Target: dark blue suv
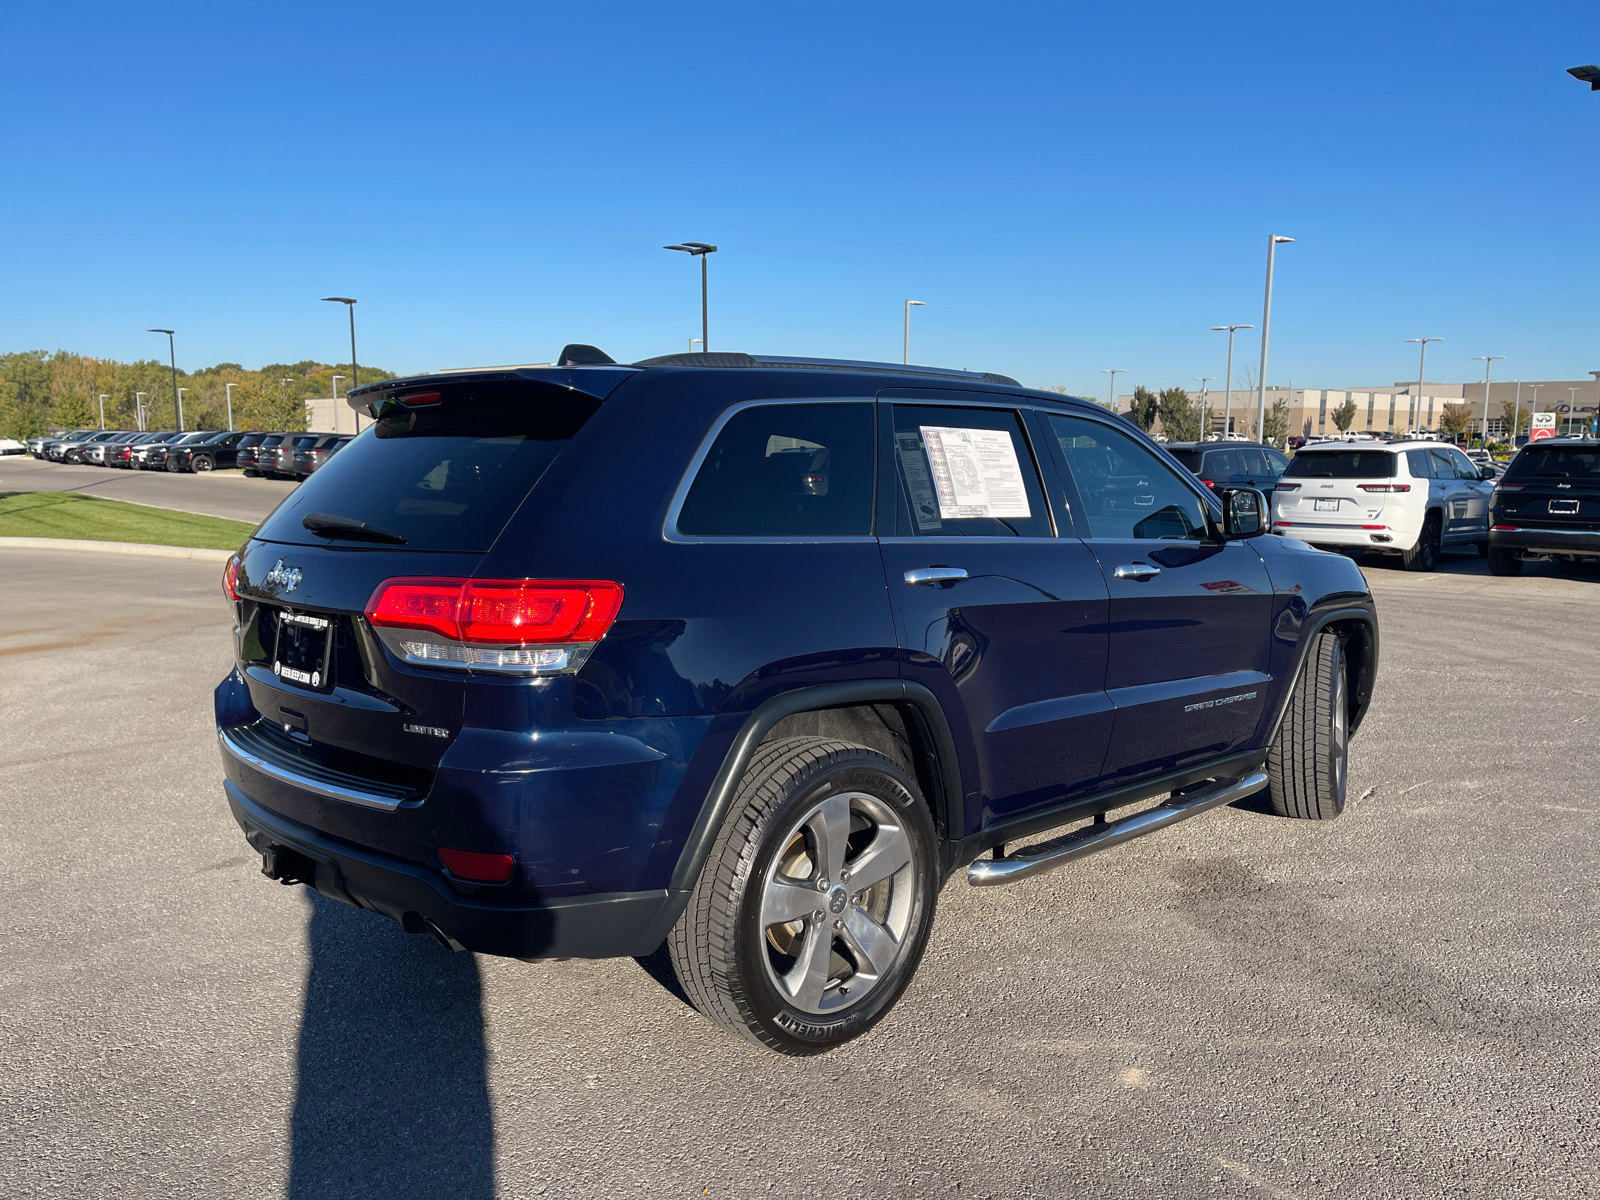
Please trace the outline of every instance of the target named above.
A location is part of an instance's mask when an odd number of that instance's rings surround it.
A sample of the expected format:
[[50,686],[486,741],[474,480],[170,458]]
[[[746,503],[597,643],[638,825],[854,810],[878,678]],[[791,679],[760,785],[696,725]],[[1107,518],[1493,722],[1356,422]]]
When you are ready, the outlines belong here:
[[393,379],[349,394],[375,422],[288,498],[230,561],[224,587],[236,606],[237,664],[215,692],[228,802],[269,876],[384,915],[451,948],[522,958],[647,956],[666,943],[685,991],[713,1022],[785,1054],[819,1053],[868,1029],[895,1003],[921,958],[941,885],[960,869],[975,886],[1014,882],[1262,789],[1278,814],[1326,820],[1344,807],[1347,742],[1369,704],[1379,654],[1375,605],[1352,561],[1266,534],[1264,497],[1254,489],[1207,489],[1133,426],[1092,403],[1026,389],[1005,376],[881,364],[705,353],[619,365],[591,347],[569,346],[558,365]]

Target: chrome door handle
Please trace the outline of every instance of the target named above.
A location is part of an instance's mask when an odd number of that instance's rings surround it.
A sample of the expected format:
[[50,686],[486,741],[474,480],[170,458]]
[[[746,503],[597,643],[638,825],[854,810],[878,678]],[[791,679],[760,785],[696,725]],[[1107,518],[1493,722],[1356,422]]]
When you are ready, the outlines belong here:
[[960,581],[969,578],[965,569],[949,567],[930,567],[907,571],[904,575],[904,582],[909,585],[918,585]]
[[1140,562],[1116,567],[1113,572],[1114,577],[1118,579],[1124,579],[1143,580],[1155,577],[1161,573],[1160,568]]

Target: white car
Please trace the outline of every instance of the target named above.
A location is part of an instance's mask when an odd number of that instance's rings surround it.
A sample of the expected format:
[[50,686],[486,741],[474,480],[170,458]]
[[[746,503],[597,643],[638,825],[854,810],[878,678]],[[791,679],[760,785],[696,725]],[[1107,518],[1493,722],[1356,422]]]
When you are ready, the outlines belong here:
[[1355,549],[1400,554],[1406,570],[1431,571],[1437,564],[1440,550],[1447,545],[1471,544],[1486,554],[1488,541],[1488,514],[1494,483],[1456,447],[1432,441],[1407,441],[1369,448],[1327,443],[1301,448],[1275,486],[1272,499],[1273,532],[1328,549]]
[[19,455],[27,453],[27,447],[24,443],[11,439],[0,438],[0,456]]

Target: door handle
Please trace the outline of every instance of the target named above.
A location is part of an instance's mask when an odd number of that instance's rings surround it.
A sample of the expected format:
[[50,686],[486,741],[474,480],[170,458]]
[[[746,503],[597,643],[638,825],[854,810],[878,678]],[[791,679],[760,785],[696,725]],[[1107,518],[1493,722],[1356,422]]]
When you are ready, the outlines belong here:
[[1118,566],[1113,571],[1114,578],[1121,579],[1145,580],[1161,574],[1160,568],[1141,562]]
[[904,582],[909,585],[919,585],[961,581],[969,578],[966,569],[950,567],[928,567],[904,572]]

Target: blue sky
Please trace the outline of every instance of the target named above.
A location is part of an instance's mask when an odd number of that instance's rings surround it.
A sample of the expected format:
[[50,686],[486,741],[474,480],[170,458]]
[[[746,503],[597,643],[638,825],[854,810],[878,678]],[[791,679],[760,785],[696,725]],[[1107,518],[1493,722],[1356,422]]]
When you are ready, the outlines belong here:
[[[622,360],[683,350],[699,331],[697,270],[665,242],[712,241],[712,348],[899,360],[903,299],[927,301],[913,316],[914,360],[1008,372],[1032,384],[1105,395],[1104,367],[1127,368],[1118,384],[1172,385],[1223,373],[1225,338],[1209,325],[1260,321],[1266,234],[1296,236],[1279,254],[1269,381],[1332,387],[1390,382],[1416,371],[1408,336],[1431,335],[1430,379],[1482,378],[1474,354],[1504,354],[1496,378],[1582,377],[1600,365],[1596,163],[1600,101],[1564,69],[1600,59],[1600,5],[1590,4],[779,5],[12,5],[0,12],[9,152],[0,199],[0,349],[49,348],[130,359],[165,352],[147,326],[175,326],[180,366],[348,357],[342,309],[317,297],[356,296],[361,358],[398,370],[549,359],[565,341],[592,341]],[[1256,333],[1243,332],[1235,370],[1257,358]]]

